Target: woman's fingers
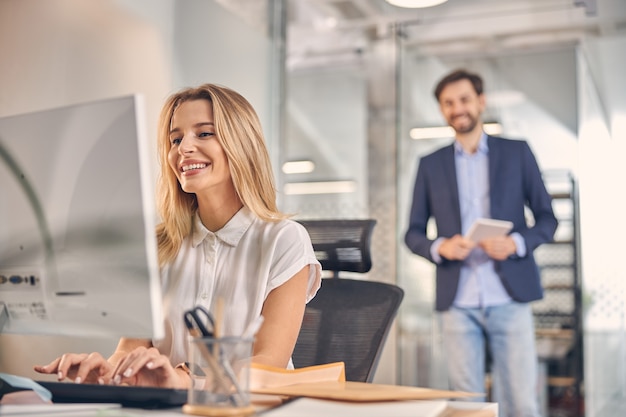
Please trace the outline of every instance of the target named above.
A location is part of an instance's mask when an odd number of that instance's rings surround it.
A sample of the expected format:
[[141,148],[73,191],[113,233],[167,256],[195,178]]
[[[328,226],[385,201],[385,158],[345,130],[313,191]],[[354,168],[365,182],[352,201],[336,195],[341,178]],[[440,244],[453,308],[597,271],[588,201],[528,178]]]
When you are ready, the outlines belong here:
[[112,367],[99,353],[95,352],[90,354],[82,353],[83,354],[68,353],[61,356],[46,365],[33,367],[35,371],[47,374],[57,374],[57,379],[61,381],[67,378],[72,380],[77,383],[87,382],[90,383],[107,383],[110,379],[109,373]]
[[155,348],[138,347],[121,360],[112,374],[112,382],[115,384],[122,384],[148,386],[179,387],[185,383],[180,381],[178,375],[172,366],[167,356],[163,355]]
[[154,356],[159,354],[155,348],[147,348],[142,346],[134,349],[119,361],[115,369],[112,374],[114,384],[127,384],[136,385],[135,376],[138,371],[145,366],[145,364],[151,360]]
[[74,382],[79,383],[83,382],[88,383],[95,383],[104,384],[109,382],[110,378],[110,372],[112,367],[106,359],[101,356],[101,354],[95,352],[86,356],[80,363],[74,375]]
[[65,379],[66,377],[73,380],[76,376],[76,372],[77,372],[82,363],[88,356],[87,354],[63,354],[60,359],[57,370],[57,376],[59,381]]
[[56,373],[58,368],[58,365],[62,357],[58,357],[48,364],[44,365],[35,365],[34,368],[35,371],[41,373],[47,374]]

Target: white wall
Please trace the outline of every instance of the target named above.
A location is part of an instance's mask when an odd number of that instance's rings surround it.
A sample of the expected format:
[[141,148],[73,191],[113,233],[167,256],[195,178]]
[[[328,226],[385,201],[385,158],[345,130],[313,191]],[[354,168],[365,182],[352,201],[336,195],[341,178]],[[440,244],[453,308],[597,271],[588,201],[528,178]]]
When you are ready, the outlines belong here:
[[[146,101],[149,137],[155,137],[157,117],[162,102],[167,95],[181,87],[206,82],[228,85],[246,96],[256,108],[263,122],[269,118],[269,42],[264,34],[254,30],[213,1],[187,0],[0,0],[0,116],[27,112],[107,97],[136,93],[144,94]],[[45,363],[63,352],[101,350],[105,355],[114,349],[117,339],[95,340],[41,336],[0,335],[0,372],[42,378],[31,370],[34,363]]]
[[596,40],[590,40],[583,45],[579,56],[580,80],[580,200],[582,263],[584,315],[584,354],[586,415],[590,417],[610,415],[606,410],[613,401],[626,401],[626,268],[623,261],[624,251],[623,237],[626,233],[626,219],[623,212],[624,169],[623,165],[626,146],[626,84],[624,77],[626,70],[626,36]]

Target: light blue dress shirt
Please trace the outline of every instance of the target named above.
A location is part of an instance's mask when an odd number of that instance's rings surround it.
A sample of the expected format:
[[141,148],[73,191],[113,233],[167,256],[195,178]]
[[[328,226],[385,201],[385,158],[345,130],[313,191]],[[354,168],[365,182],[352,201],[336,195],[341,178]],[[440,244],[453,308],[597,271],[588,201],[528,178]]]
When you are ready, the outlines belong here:
[[[477,218],[490,218],[489,161],[489,152],[486,134],[482,133],[476,153],[470,154],[465,152],[459,142],[455,141],[455,161],[461,216],[462,231],[464,235]],[[459,283],[454,303],[456,307],[473,308],[484,307],[505,304],[512,300],[508,294],[494,268],[494,261],[490,259],[482,249],[476,247],[464,262],[461,270]],[[517,233],[512,233],[512,238],[516,241],[517,256],[525,256],[526,250],[524,239]],[[431,254],[436,263],[442,262],[438,250],[444,238],[440,238],[431,246]]]

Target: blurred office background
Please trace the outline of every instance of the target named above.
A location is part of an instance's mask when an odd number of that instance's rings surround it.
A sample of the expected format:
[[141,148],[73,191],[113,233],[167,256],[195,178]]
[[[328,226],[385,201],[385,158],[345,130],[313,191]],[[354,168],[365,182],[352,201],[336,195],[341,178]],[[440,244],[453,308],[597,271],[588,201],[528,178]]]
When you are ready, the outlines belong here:
[[[444,125],[432,92],[434,84],[447,71],[463,66],[481,73],[485,77],[488,106],[486,117],[505,136],[528,139],[555,197],[555,210],[562,221],[555,244],[539,249],[547,298],[536,306],[542,360],[538,392],[547,415],[619,416],[626,400],[626,269],[621,258],[626,227],[620,195],[626,173],[622,160],[626,141],[626,8],[624,0],[453,0],[427,9],[403,9],[379,0],[0,0],[0,116],[138,92],[146,96],[148,131],[154,137],[158,111],[165,96],[181,87],[209,81],[230,86],[251,100],[263,122],[278,181],[281,208],[301,218],[375,218],[378,222],[373,235],[373,270],[364,278],[396,283],[406,289],[405,299],[374,381],[445,388],[445,359],[433,309],[434,289],[433,267],[410,253],[402,244],[418,158],[451,140],[421,129]],[[114,350],[116,339],[96,340],[29,335],[0,335],[0,371],[35,377],[31,364],[45,362],[64,351]]]

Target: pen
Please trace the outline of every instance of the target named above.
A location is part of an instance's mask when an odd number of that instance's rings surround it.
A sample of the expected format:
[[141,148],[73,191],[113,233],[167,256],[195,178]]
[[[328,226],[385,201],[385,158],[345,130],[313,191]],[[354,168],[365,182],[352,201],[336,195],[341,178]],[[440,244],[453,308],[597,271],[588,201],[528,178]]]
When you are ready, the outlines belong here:
[[[198,344],[199,353],[211,369],[212,373],[222,390],[229,392],[231,384],[235,388],[237,395],[229,395],[229,399],[235,406],[239,406],[243,400],[244,394],[239,384],[238,379],[229,362],[230,356],[226,357],[220,343],[224,342],[217,337],[216,328],[217,321],[203,306],[197,306],[192,309],[185,312],[183,316],[185,324],[188,329],[190,335],[195,338],[194,343]],[[210,351],[204,339],[209,338],[213,339],[214,345],[214,352]],[[222,307],[218,301],[219,320],[221,320]],[[211,331],[203,321],[202,316],[206,319],[207,324],[211,326]]]

